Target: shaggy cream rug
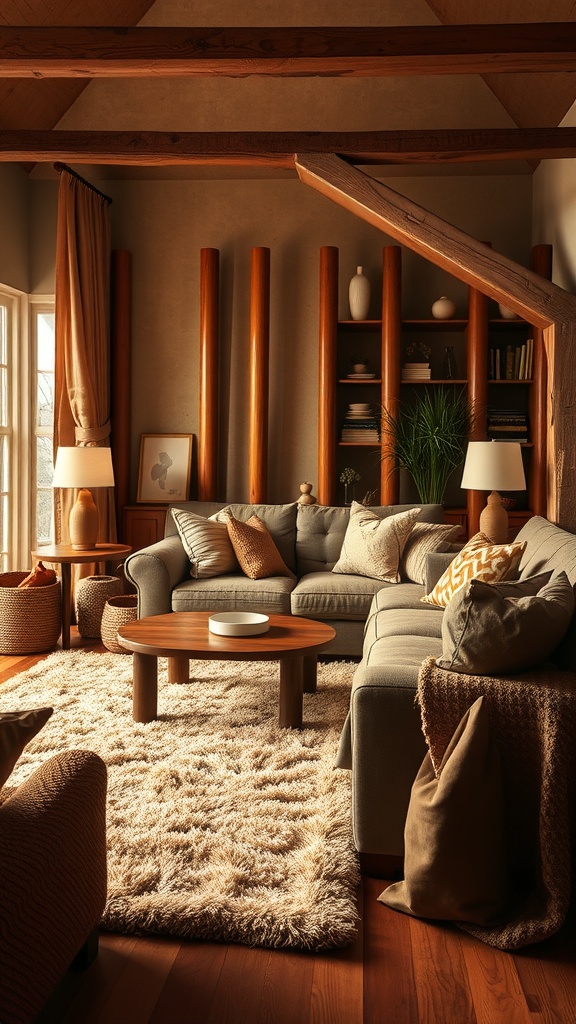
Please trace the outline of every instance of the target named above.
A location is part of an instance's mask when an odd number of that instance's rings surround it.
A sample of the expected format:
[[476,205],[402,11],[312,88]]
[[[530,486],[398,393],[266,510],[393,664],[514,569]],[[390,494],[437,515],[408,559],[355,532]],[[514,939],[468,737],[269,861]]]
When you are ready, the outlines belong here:
[[94,750],[107,762],[109,776],[108,817],[109,897],[103,923],[108,929],[122,932],[149,933],[312,950],[347,945],[353,938],[357,927],[356,894],[360,874],[351,834],[350,773],[333,768],[339,735],[348,707],[353,663],[329,662],[318,665],[318,693],[304,696],[304,727],[301,731],[278,728],[278,663],[191,662],[192,680],[187,684],[167,684],[164,660],[159,663],[159,720],[141,725],[132,720],[131,657],[73,650],[56,653],[0,687],[0,711],[52,705],[55,713],[22,755],[9,782],[14,786],[53,753],[73,747]]

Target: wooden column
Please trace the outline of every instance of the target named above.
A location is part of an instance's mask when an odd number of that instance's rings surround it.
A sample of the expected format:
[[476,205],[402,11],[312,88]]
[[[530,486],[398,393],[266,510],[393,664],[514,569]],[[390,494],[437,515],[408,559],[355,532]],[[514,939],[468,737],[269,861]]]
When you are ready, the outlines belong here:
[[131,253],[126,250],[114,250],[111,255],[111,314],[110,323],[111,345],[110,374],[110,392],[111,446],[115,480],[114,498],[116,515],[117,533],[122,529],[122,508],[130,503],[131,396],[132,392],[131,371]]
[[216,500],[218,491],[218,356],[219,334],[219,250],[211,248],[202,248],[201,253],[200,278],[200,333],[199,356],[199,425],[198,448],[198,499],[205,501]]
[[[382,326],[381,367],[382,386],[381,393],[382,405],[395,417],[398,412],[400,393],[401,365],[401,248],[397,246],[386,246],[383,250]],[[399,474],[392,461],[386,458],[381,461],[381,504],[396,504],[399,499]],[[381,441],[384,450],[388,444],[387,433],[383,429]]]
[[319,505],[336,505],[336,409],[338,290],[338,248],[330,246],[323,246],[320,251],[320,287],[318,392],[319,396],[318,415],[318,488],[317,493]]
[[[531,459],[531,468],[529,482],[529,507],[534,514],[547,517],[547,412],[548,370],[543,331],[537,327],[532,327],[534,346],[532,377],[533,383],[530,388],[529,399],[529,419],[530,439],[533,445],[530,453]],[[531,265],[533,270],[549,281],[552,277],[552,245],[540,244],[533,247]]]
[[[469,401],[475,417],[470,440],[486,440],[487,435],[488,371],[488,313],[486,296],[474,287],[469,287],[469,320],[467,346],[467,368]],[[470,537],[479,531],[479,517],[486,504],[486,495],[483,491],[467,490],[468,533]]]
[[254,503],[267,502],[268,472],[269,335],[270,277],[270,249],[263,247],[252,248],[251,264],[250,327],[249,380],[249,502]]

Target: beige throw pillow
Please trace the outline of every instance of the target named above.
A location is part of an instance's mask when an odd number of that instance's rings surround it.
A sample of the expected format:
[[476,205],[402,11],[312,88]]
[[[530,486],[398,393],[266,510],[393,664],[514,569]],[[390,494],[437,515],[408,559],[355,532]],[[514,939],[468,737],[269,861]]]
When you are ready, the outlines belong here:
[[406,542],[421,511],[420,507],[382,518],[365,506],[356,502],[352,502],[350,517],[339,558],[332,571],[336,573],[365,576],[391,583],[400,583],[399,566]]
[[246,523],[238,520],[228,511],[227,525],[228,533],[241,569],[249,578],[260,579],[275,576],[292,576],[293,574],[284,562],[272,537],[262,520],[254,513]]
[[437,524],[416,522],[408,538],[403,552],[400,569],[401,577],[420,584],[426,584],[426,570],[428,554],[435,552],[445,552],[462,531],[461,525]]
[[490,584],[474,579],[461,588],[449,604],[443,616],[442,627],[443,653],[436,663],[442,668],[453,671],[481,675],[513,674],[532,668],[551,657],[567,630],[574,612],[575,603],[573,590],[566,573],[562,571],[550,578],[552,573],[545,573],[519,581]]
[[190,576],[199,579],[212,577],[237,572],[239,567],[225,522],[218,521],[215,517],[206,518],[182,509],[172,508],[171,512],[184,548],[191,562]]
[[479,533],[474,535],[455,557],[430,593],[421,598],[423,602],[437,606],[446,607],[457,592],[472,578],[494,583],[510,578],[516,570],[527,542],[496,545],[486,535]]
[[0,787],[2,787],[10,775],[19,757],[27,743],[37,734],[47,721],[54,710],[50,707],[17,712],[0,713]]
[[505,817],[501,765],[496,742],[490,730],[488,710],[484,697],[480,697],[464,715],[447,749],[436,779],[429,752],[425,758],[412,788],[405,828],[404,881],[392,884],[379,895],[379,901],[397,910],[419,917],[487,925],[493,922],[505,908],[508,884],[505,836]]

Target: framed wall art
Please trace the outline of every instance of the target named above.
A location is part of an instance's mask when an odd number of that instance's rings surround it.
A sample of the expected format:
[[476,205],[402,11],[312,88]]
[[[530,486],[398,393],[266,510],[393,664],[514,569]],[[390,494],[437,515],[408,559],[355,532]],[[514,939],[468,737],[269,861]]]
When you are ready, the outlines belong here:
[[189,496],[193,444],[193,434],[142,434],[140,444],[140,454],[137,497],[137,502],[166,504],[179,501],[187,501]]

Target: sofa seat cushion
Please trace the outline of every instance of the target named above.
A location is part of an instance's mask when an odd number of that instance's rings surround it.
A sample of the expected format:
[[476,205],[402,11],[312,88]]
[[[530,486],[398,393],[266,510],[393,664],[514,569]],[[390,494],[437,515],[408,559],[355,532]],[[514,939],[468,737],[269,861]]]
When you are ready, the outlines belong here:
[[290,614],[290,595],[295,583],[295,577],[270,577],[263,580],[253,580],[244,575],[232,575],[186,581],[178,585],[172,592],[172,610],[176,612],[195,611],[224,611],[245,610],[267,614]]
[[298,582],[291,595],[291,611],[294,615],[312,618],[342,620],[365,620],[370,608],[375,592],[384,585],[381,580],[368,577],[342,574],[336,575],[329,571],[308,573]]
[[416,690],[419,669],[423,661],[429,657],[440,657],[442,650],[442,642],[441,637],[424,633],[417,635],[407,633],[365,639],[363,663],[367,668],[388,668],[395,672],[402,669],[404,678],[407,672],[412,674],[411,680]]

